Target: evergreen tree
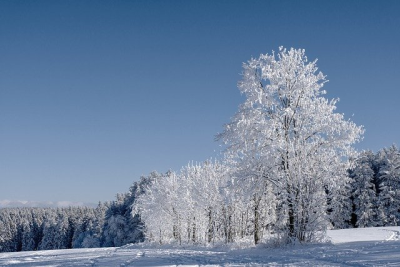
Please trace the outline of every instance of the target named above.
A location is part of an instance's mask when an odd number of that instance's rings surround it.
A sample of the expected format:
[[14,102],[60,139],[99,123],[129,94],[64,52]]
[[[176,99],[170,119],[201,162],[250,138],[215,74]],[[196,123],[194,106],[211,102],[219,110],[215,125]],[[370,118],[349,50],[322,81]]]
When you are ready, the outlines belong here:
[[374,178],[374,172],[372,168],[371,160],[373,157],[373,153],[370,151],[363,153],[357,161],[355,168],[351,172],[351,177],[353,180],[353,188],[352,197],[354,206],[355,222],[355,226],[360,227],[370,227],[378,225],[376,221],[377,215],[377,195],[375,185],[373,182]]
[[379,204],[382,210],[380,214],[380,219],[384,221],[384,225],[398,225],[400,218],[400,209],[399,211],[400,203],[400,153],[396,146],[394,145],[388,149],[384,149],[382,154],[385,155],[383,163],[379,171]]

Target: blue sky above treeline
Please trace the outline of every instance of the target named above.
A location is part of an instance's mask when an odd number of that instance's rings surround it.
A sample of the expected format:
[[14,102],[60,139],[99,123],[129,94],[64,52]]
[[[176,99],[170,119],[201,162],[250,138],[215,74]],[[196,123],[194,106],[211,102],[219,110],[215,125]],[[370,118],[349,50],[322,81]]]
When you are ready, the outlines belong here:
[[358,149],[371,149],[375,151],[399,142],[400,121],[399,110],[400,89],[397,80],[400,75],[400,2],[394,1],[130,1],[0,1],[0,170],[0,199],[43,201],[56,201],[95,202],[113,199],[116,193],[127,191],[132,182],[154,170],[164,172],[170,169],[178,170],[189,161],[202,161],[210,157],[220,157],[220,144],[214,141],[215,136],[231,118],[243,100],[236,86],[240,76],[242,63],[263,53],[269,53],[280,46],[304,48],[310,60],[318,59],[318,65],[329,81],[325,88],[329,98],[341,98],[337,110],[358,124],[364,125],[366,130],[364,141],[357,145]]

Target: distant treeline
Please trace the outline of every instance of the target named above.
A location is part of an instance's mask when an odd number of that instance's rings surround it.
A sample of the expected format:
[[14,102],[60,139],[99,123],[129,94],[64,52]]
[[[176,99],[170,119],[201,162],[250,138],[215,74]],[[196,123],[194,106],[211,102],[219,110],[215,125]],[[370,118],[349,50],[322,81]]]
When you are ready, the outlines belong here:
[[121,246],[125,244],[139,242],[144,240],[142,225],[138,216],[132,216],[131,211],[131,207],[137,196],[144,192],[144,187],[152,180],[152,176],[157,174],[152,174],[148,177],[142,177],[140,181],[133,184],[128,192],[123,194],[118,194],[115,201],[103,203],[99,203],[96,208],[84,207],[52,208],[6,208],[0,209],[0,252],[7,252],[41,250],[81,248],[106,247]]

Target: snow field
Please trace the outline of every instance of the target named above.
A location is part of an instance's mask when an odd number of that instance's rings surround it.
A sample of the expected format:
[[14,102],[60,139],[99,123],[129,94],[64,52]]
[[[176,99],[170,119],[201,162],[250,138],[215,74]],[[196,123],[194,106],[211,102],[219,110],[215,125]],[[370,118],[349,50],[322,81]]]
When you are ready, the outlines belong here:
[[384,266],[400,266],[400,243],[399,239],[400,227],[377,227],[375,228],[367,228],[336,230],[328,230],[328,235],[331,239],[331,243],[299,246],[283,248],[268,248],[258,247],[243,249],[211,248],[194,248],[190,249],[151,247],[142,244],[125,246],[118,248],[103,248],[37,251],[27,252],[0,253],[0,266],[95,266],[145,266],[149,267],[158,266],[225,266],[229,267],[250,266]]

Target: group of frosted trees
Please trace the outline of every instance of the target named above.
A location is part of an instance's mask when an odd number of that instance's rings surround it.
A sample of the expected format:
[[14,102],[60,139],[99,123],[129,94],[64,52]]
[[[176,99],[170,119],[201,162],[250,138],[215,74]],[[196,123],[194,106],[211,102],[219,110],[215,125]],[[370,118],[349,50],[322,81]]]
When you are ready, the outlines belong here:
[[145,223],[147,237],[152,240],[156,240],[161,244],[175,241],[180,244],[184,243],[193,242],[209,243],[222,239],[230,239],[231,225],[230,220],[233,220],[231,211],[225,203],[228,201],[227,180],[227,176],[226,169],[217,162],[207,161],[203,164],[190,164],[177,173],[171,171],[157,177],[143,195],[135,203],[133,212],[139,214]]
[[[153,172],[132,185],[128,193],[118,194],[115,201],[100,204],[95,208],[81,207],[59,208],[12,208],[0,209],[0,252],[21,251],[52,249],[120,246],[130,243],[141,242],[145,240],[162,244],[184,244],[213,245],[221,243],[239,243],[280,242],[287,238],[282,196],[275,187],[254,179],[249,181],[232,175],[240,173],[238,169],[232,169],[232,165],[209,160],[201,164],[190,164],[177,173],[170,171],[164,174]],[[337,193],[334,206],[328,191],[321,197],[323,206],[322,217],[326,220],[322,225],[331,228],[390,226],[400,225],[400,150],[394,145],[374,153],[370,151],[362,152],[348,171],[347,184]],[[310,227],[318,227],[322,227],[311,223]],[[322,223],[317,220],[312,223]],[[319,232],[309,232],[315,235]]]
[[80,207],[61,208],[57,209],[45,208],[22,208],[0,209],[0,252],[24,251],[56,249],[63,249],[79,247],[96,247],[100,245],[98,241],[101,234],[102,219],[104,219],[105,206],[100,205],[96,208]]
[[271,227],[277,223],[274,204],[272,188],[265,190],[264,196],[257,200],[258,212],[248,208],[255,205],[244,202],[243,195],[239,194],[236,187],[230,183],[234,182],[230,177],[229,168],[216,161],[209,160],[201,164],[190,164],[184,167],[177,173],[170,171],[156,178],[146,192],[138,198],[134,205],[133,214],[140,214],[142,220],[145,224],[145,234],[148,239],[163,244],[173,243],[184,244],[192,243],[197,244],[206,244],[225,243],[248,239],[249,235],[253,234],[255,229],[261,235],[265,228]]
[[144,237],[142,229],[142,224],[138,216],[131,216],[131,207],[137,196],[143,193],[144,187],[159,174],[153,173],[146,177],[142,177],[140,181],[133,184],[128,192],[123,194],[117,194],[117,199],[111,202],[101,203],[95,208],[85,207],[53,208],[8,208],[0,209],[0,252],[24,251],[58,249],[104,247],[121,246],[130,243],[134,243],[143,241]]
[[[214,245],[219,243],[266,242],[270,241],[275,242],[287,241],[289,233],[285,222],[288,218],[286,214],[288,207],[284,208],[285,195],[278,191],[276,187],[260,179],[247,180],[232,175],[241,174],[242,170],[232,169],[232,165],[224,164],[217,161],[207,161],[201,164],[190,164],[184,167],[177,173],[170,171],[162,175],[153,176],[144,194],[138,197],[133,206],[133,214],[140,214],[144,225],[145,235],[149,241],[161,244],[183,244]],[[325,186],[321,189],[314,185],[311,191],[302,192],[304,198],[317,200],[303,204],[307,205],[295,219],[305,224],[303,236],[307,238],[299,241],[317,241],[325,229],[330,228],[370,227],[379,226],[393,226],[400,225],[400,150],[394,145],[376,152],[366,151],[359,154],[347,171],[347,175],[341,177],[343,181],[335,194],[329,191],[332,187]],[[307,217],[307,221],[300,221],[302,217]],[[298,206],[293,213],[300,211]],[[305,185],[302,189],[310,185]]]
[[209,161],[203,164],[189,165],[178,173],[170,172],[160,179],[156,179],[146,193],[140,196],[135,206],[135,212],[140,215],[145,225],[145,234],[148,239],[161,243],[185,243],[208,244],[219,242],[239,242],[251,239],[256,244],[261,241],[290,243],[297,242],[312,242],[323,238],[327,227],[339,227],[345,219],[345,211],[349,207],[342,201],[348,197],[349,178],[347,172],[351,165],[348,159],[357,156],[351,145],[360,140],[364,129],[343,118],[343,114],[335,113],[336,100],[329,101],[322,96],[326,93],[322,88],[326,81],[324,75],[316,69],[316,61],[308,61],[303,50],[292,49],[288,50],[281,47],[278,53],[262,55],[257,59],[253,59],[243,65],[243,76],[239,84],[239,89],[246,99],[225,129],[218,137],[226,146],[224,159],[221,163]]
[[352,217],[351,224],[355,227],[369,227],[378,226],[399,225],[400,221],[400,151],[395,145],[381,150],[375,154],[370,151],[362,152],[357,161],[355,167],[349,173],[352,180],[352,192],[351,196],[352,204]]

